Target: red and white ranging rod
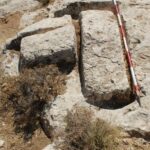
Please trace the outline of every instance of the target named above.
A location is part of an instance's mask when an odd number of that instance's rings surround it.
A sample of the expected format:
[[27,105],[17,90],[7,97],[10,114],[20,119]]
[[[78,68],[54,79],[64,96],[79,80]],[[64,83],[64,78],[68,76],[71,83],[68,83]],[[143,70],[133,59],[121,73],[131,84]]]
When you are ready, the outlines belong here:
[[126,34],[125,27],[124,27],[120,12],[118,2],[117,4],[116,0],[113,0],[114,8],[115,6],[116,15],[117,17],[120,30],[120,33],[122,37],[123,43],[125,48],[125,52],[129,67],[131,75],[133,87],[133,93],[135,94],[136,98],[136,99],[138,102],[141,107],[140,98],[140,88],[138,84],[134,69],[133,70],[133,65],[130,52],[129,50],[129,46],[128,46]]

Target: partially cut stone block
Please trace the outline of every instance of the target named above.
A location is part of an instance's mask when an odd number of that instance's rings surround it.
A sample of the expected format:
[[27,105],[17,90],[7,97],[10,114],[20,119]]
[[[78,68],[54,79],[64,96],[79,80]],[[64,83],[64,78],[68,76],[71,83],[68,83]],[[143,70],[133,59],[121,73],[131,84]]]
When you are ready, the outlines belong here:
[[60,28],[41,34],[34,35],[23,38],[21,44],[21,65],[23,66],[27,66],[39,64],[51,63],[53,64],[62,62],[73,63],[76,61],[76,36],[74,26],[71,24]]
[[94,10],[96,11],[90,10],[92,11],[85,11],[81,13],[81,23],[82,45],[82,66],[81,70],[83,79],[82,78],[83,89],[84,95],[88,97],[94,96],[94,100],[100,102],[98,101],[112,100],[116,101],[116,100],[121,102],[125,100],[126,101],[130,99],[130,87],[127,76],[124,59],[123,53],[123,49],[121,45],[121,41],[117,21],[113,13],[109,11],[104,11]]

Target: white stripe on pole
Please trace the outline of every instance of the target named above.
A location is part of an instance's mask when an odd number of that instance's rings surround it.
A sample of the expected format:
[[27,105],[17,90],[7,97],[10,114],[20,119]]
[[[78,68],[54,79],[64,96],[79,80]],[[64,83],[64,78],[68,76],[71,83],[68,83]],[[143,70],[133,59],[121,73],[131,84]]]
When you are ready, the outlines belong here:
[[126,37],[123,37],[124,45],[127,52],[129,52],[129,49],[127,43]]
[[130,68],[133,81],[134,85],[137,86],[138,86],[137,81],[133,67],[131,66]]
[[121,26],[122,26],[121,16],[118,14],[117,15],[120,27]]
[[113,0],[113,2],[116,6],[117,4],[116,0]]

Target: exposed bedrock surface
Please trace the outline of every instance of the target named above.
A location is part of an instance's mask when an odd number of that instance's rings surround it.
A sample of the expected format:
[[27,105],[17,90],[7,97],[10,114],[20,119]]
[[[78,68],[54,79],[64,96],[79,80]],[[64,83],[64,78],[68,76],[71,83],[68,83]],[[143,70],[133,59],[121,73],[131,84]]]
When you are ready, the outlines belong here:
[[129,2],[129,6],[127,2],[124,2],[121,6],[121,8],[127,31],[128,35],[129,43],[129,45],[133,60],[136,74],[138,79],[139,84],[144,88],[144,92],[145,91],[147,96],[150,95],[150,87],[149,89],[150,81],[150,41],[149,43],[150,37],[150,22],[149,24],[150,16],[146,14],[149,14],[150,12],[150,1],[146,0],[135,2],[134,0],[131,4],[131,2]]
[[72,16],[73,19],[78,19],[79,16],[81,11],[90,10],[106,10],[106,9],[110,10],[113,5],[112,6],[112,1],[110,0],[61,0],[61,2],[58,0],[56,0],[53,5],[49,5],[48,8],[50,10],[49,15],[52,16],[59,17],[65,15],[63,14],[68,14]]
[[0,18],[3,17],[8,14],[11,14],[18,11],[18,12],[22,12],[27,11],[34,10],[40,7],[41,7],[41,3],[35,0],[26,0],[28,1],[20,0],[1,0],[0,5]]

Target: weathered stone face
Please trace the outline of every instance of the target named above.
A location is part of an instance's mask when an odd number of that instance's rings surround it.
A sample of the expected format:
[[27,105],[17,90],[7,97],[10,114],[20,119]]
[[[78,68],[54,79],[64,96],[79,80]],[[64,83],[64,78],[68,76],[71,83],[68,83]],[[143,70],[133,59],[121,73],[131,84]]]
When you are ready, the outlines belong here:
[[28,36],[34,34],[36,34],[43,31],[43,30],[47,31],[45,30],[54,30],[54,29],[62,27],[68,24],[71,24],[72,22],[71,16],[69,15],[65,15],[65,16],[57,18],[50,18],[44,19],[27,27],[20,31],[18,34],[19,37],[23,37]]
[[60,17],[66,14],[70,14],[71,15],[73,19],[78,19],[80,14],[80,12],[87,10],[102,10],[111,9],[111,8],[113,4],[111,0],[61,0],[61,3],[59,0],[55,0],[54,4],[52,6],[51,3],[48,7],[49,11],[50,9],[49,14],[51,16]]
[[42,34],[39,34],[31,36],[24,38],[23,39],[21,43],[21,57],[22,55],[21,61],[23,66],[34,65],[41,63],[50,63],[54,64],[65,61],[65,62],[70,63],[75,63],[76,59],[76,37],[75,30],[73,26],[74,25],[68,25],[61,28],[56,29]]
[[52,127],[56,128],[56,131],[59,127],[64,128],[65,128],[66,123],[64,121],[65,116],[66,116],[68,111],[72,109],[77,103],[80,103],[84,101],[85,100],[82,94],[81,89],[79,75],[77,71],[75,70],[73,71],[68,76],[68,80],[66,81],[67,83],[66,85],[67,89],[63,95],[58,95],[52,104],[50,108],[46,108],[45,111],[45,117],[48,121]]
[[8,76],[18,76],[19,74],[19,64],[18,66],[19,62],[19,55],[16,53],[12,51],[11,51],[9,52],[8,52],[4,55],[1,54],[0,63],[0,69],[2,70],[1,75]]
[[90,96],[94,96],[96,101],[97,100],[101,101],[105,100],[109,100],[113,98],[121,101],[125,100],[129,100],[130,92],[130,88],[127,76],[124,59],[123,54],[123,49],[121,45],[121,41],[117,21],[115,17],[112,12],[108,11],[86,11],[81,13],[81,25],[82,47],[82,67],[81,67],[83,79],[82,78],[83,85],[83,89],[85,96],[89,97]]
[[136,101],[133,103],[123,108],[114,110],[106,109],[99,109],[101,110],[95,112],[96,117],[103,119],[126,130],[127,131],[133,136],[137,135],[140,137],[144,137],[145,139],[149,139],[150,133],[150,110],[149,112],[150,104],[150,87],[149,89],[150,81],[150,50],[149,52],[150,46],[149,38],[150,32],[150,23],[149,25],[150,16],[148,15],[150,12],[150,1],[146,0],[142,0],[132,1],[129,0],[125,1],[121,0],[121,6],[120,4],[121,12],[122,14],[124,19],[128,37],[129,45],[131,52],[134,65],[135,72],[139,83],[144,89],[144,91],[146,95],[142,94],[141,101],[142,107],[141,109]]
[[122,128],[126,131],[130,133],[131,135],[135,136],[136,134],[140,137],[144,137],[145,139],[149,139],[150,131],[150,114],[149,110],[150,104],[149,100],[150,98],[148,95],[147,97],[143,97],[141,100],[142,104],[142,108],[140,108],[137,102],[133,102],[133,103],[129,105],[124,107],[124,108],[112,110],[108,109],[101,109],[97,111],[95,108],[93,108],[91,109],[95,111],[95,117],[102,119],[114,125]]
[[67,15],[64,16],[59,18],[50,18],[44,19],[40,21],[29,26],[28,26],[19,32],[18,31],[17,35],[7,40],[3,47],[4,50],[11,49],[20,50],[20,46],[22,38],[33,35],[47,32],[51,30],[55,30],[54,29],[62,27],[69,24],[72,24],[72,21],[71,16]]
[[33,0],[24,1],[20,0],[2,0],[0,3],[0,15],[1,17],[6,15],[10,13],[13,13],[17,11],[20,12],[33,10],[41,6],[40,2]]
[[40,9],[38,10],[37,10],[33,12],[27,12],[23,14],[20,20],[19,30],[20,29],[22,29],[39,21],[45,18],[48,18],[48,14],[46,10],[44,9]]
[[[150,81],[150,25],[149,21],[150,19],[150,15],[148,15],[150,12],[150,1],[146,0],[138,1],[137,5],[136,6],[134,1],[132,4],[126,2],[123,3],[123,5],[124,6],[121,5],[123,17],[124,18],[127,31],[128,35],[129,45],[131,53],[133,60],[135,70],[136,74],[139,84],[143,87],[145,92],[146,92],[146,96],[150,94],[150,87],[149,89]],[[125,6],[127,7],[122,7]]]

